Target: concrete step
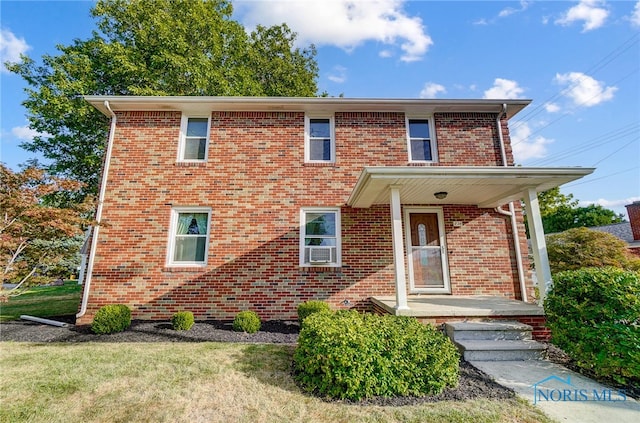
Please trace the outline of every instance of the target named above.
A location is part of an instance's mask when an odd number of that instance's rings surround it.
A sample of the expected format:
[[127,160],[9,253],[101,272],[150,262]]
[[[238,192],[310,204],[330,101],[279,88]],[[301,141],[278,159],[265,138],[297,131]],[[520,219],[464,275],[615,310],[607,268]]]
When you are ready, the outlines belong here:
[[453,341],[466,340],[531,340],[533,327],[516,321],[482,321],[480,322],[457,322],[445,323],[445,329],[447,334]]
[[545,354],[545,346],[537,341],[529,340],[459,340],[454,342],[461,352],[465,361],[513,361],[536,360],[543,359]]

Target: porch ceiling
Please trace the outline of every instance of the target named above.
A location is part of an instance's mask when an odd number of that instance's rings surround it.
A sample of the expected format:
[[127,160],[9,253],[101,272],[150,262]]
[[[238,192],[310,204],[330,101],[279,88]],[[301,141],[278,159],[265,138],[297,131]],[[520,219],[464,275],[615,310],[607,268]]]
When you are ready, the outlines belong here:
[[[594,168],[563,167],[551,168],[515,167],[455,167],[445,166],[419,167],[404,166],[400,167],[365,167],[362,172],[346,204],[358,208],[367,208],[374,204],[388,204],[390,200],[390,186],[398,187],[402,204],[469,204],[484,208],[494,208],[512,201],[520,200],[528,189],[534,189],[538,192],[550,189],[581,178],[592,173]],[[437,192],[447,192],[446,198],[438,199],[433,195]]]

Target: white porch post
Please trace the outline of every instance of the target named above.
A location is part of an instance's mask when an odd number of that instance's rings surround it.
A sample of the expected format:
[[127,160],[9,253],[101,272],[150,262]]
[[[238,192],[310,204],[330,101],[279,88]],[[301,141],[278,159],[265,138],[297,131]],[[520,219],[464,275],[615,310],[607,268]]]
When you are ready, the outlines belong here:
[[396,310],[409,310],[407,300],[405,267],[402,231],[401,206],[400,199],[399,186],[390,185],[391,193],[390,203],[392,222],[392,229],[393,251],[395,272],[396,294]]
[[524,199],[526,212],[534,259],[536,275],[538,283],[539,293],[539,303],[541,306],[546,295],[547,288],[551,286],[552,280],[543,227],[541,218],[537,193],[535,189],[528,189],[524,194]]

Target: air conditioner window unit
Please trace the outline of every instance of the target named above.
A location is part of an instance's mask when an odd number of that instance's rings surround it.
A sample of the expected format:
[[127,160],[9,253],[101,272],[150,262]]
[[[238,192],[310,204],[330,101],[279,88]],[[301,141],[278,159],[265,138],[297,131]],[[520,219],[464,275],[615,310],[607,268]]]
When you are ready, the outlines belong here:
[[332,255],[332,247],[322,246],[324,247],[309,247],[309,263],[330,263]]

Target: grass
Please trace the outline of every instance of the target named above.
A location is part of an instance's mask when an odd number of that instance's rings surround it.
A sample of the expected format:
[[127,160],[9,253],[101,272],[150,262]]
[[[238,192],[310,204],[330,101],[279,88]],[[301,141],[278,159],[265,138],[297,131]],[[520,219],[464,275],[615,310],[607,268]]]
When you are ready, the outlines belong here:
[[46,317],[75,314],[78,310],[82,287],[75,281],[68,281],[60,286],[45,286],[33,287],[17,297],[10,297],[8,302],[4,303],[0,303],[0,321],[18,320],[20,315],[29,315],[39,317]]
[[454,401],[400,407],[360,406],[322,400],[302,393],[295,384],[290,373],[293,346],[210,343],[178,343],[120,344],[114,343],[44,344],[1,342],[0,347],[0,373],[2,377],[0,393],[0,421],[23,422],[65,422],[72,421],[95,422],[192,422],[196,421],[217,422],[447,422],[550,422],[548,418],[527,402],[520,400],[497,401],[491,400]]

